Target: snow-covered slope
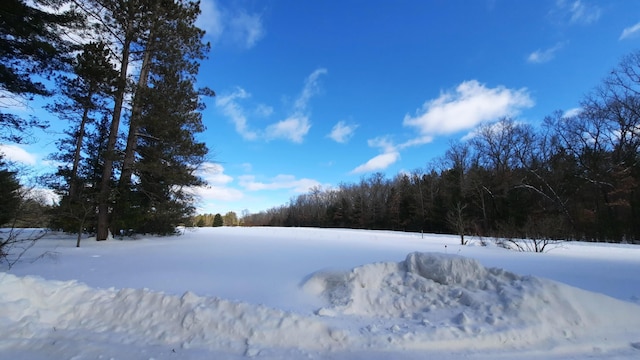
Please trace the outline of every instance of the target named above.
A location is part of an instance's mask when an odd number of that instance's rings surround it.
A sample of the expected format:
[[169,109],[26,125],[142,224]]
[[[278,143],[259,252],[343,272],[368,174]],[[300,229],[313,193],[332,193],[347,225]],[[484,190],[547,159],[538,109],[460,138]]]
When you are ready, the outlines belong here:
[[[256,228],[221,228],[187,231],[184,235],[170,238],[148,238],[132,241],[84,242],[79,250],[71,237],[54,236],[42,241],[9,273],[0,273],[0,353],[2,358],[29,359],[178,359],[244,358],[419,359],[425,356],[439,358],[635,358],[640,356],[640,306],[633,301],[640,292],[640,280],[626,277],[622,271],[640,271],[640,249],[630,246],[569,244],[548,254],[520,254],[493,247],[457,246],[455,237],[385,232],[342,230]],[[556,281],[576,279],[576,286],[586,283],[579,271],[589,263],[593,266],[609,265],[600,277],[592,277],[582,289]],[[553,280],[515,272],[519,269],[546,269],[545,264],[563,271]],[[606,294],[596,292],[605,280],[614,291]],[[611,284],[612,272],[621,274],[617,284]],[[29,263],[44,252],[51,255]]]

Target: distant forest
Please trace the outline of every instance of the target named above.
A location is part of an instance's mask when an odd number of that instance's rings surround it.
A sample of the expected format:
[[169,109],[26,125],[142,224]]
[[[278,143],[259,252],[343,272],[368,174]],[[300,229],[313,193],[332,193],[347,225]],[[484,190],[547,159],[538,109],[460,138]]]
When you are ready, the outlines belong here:
[[431,162],[425,169],[397,175],[390,180],[380,173],[375,173],[353,184],[343,184],[331,189],[314,188],[308,193],[292,198],[288,204],[242,218],[244,225],[341,227],[349,228],[401,230],[516,238],[567,239],[590,241],[635,242],[640,241],[640,51],[623,58],[619,65],[595,88],[582,99],[580,112],[576,114],[555,113],[548,116],[537,127],[508,118],[479,127],[467,141],[452,143],[444,156]]

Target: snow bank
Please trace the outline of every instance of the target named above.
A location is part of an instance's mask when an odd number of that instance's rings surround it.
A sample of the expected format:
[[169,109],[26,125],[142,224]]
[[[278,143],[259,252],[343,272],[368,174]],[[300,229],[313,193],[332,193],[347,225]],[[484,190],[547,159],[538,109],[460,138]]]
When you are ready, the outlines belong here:
[[[402,263],[376,263],[355,268],[349,272],[315,273],[303,285],[306,290],[326,299],[326,306],[316,311],[318,315],[330,317],[349,315],[362,318],[366,324],[375,318],[380,319],[362,330],[371,336],[373,346],[380,347],[389,342],[406,349],[510,349],[535,348],[541,346],[553,348],[571,348],[591,341],[601,347],[628,347],[632,341],[640,340],[640,307],[602,295],[585,291],[548,280],[519,275],[496,268],[485,268],[476,260],[459,256],[433,253],[410,253]],[[614,338],[613,334],[626,334],[628,339]]]
[[262,359],[300,358],[363,359],[402,358],[424,358],[426,353],[438,358],[455,358],[472,354],[488,357],[496,355],[506,358],[549,357],[608,355],[636,356],[640,350],[640,306],[535,277],[519,275],[499,269],[484,267],[476,260],[459,256],[433,253],[410,253],[403,262],[373,263],[342,272],[317,272],[303,281],[302,290],[322,299],[324,305],[315,312],[289,312],[261,305],[200,296],[188,291],[180,296],[144,289],[96,289],[74,281],[45,280],[39,277],[0,273],[0,353],[25,359],[70,358],[165,359],[184,358],[197,359],[258,357]]
[[57,332],[93,334],[93,341],[105,337],[104,341],[122,344],[168,345],[179,348],[195,347],[249,355],[258,355],[262,348],[300,348],[310,350],[322,350],[341,349],[347,344],[339,331],[333,331],[324,323],[318,320],[258,305],[233,302],[217,298],[200,297],[189,292],[179,297],[142,289],[94,289],[73,281],[47,281],[33,276],[19,277],[0,272],[0,339],[0,343],[38,338],[46,338]]

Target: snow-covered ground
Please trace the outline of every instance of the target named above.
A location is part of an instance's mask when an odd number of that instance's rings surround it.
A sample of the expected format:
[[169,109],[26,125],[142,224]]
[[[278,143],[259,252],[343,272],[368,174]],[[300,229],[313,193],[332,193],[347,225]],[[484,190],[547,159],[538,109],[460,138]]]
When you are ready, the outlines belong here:
[[496,359],[640,359],[640,246],[567,242],[545,254],[519,253],[492,246],[481,246],[476,238],[470,245],[460,247],[458,237],[395,232],[299,228],[223,228],[188,229],[180,236],[162,238],[116,239],[103,242],[84,240],[78,249],[72,236],[53,234],[38,242],[12,270],[0,273],[0,359],[389,359]]

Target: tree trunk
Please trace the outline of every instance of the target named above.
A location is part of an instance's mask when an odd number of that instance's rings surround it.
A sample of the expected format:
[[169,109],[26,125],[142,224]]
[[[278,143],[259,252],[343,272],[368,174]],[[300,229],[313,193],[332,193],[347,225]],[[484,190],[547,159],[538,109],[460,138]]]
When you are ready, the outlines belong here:
[[129,61],[130,47],[132,40],[131,35],[128,35],[123,45],[120,74],[113,115],[107,144],[107,148],[104,157],[104,165],[98,200],[98,209],[96,238],[98,241],[107,240],[109,232],[109,211],[110,185],[115,155],[115,148],[126,89],[127,72]]
[[[85,127],[88,120],[88,116],[89,108],[85,106],[76,141],[76,146],[74,154],[74,158],[72,167],[71,180],[69,187],[69,198],[73,201],[77,200],[78,196],[78,184],[77,175],[82,147],[83,140],[85,131]],[[92,96],[91,92],[88,97]]]
[[135,159],[135,155],[137,148],[137,144],[139,129],[140,119],[142,111],[142,105],[143,101],[140,97],[140,93],[147,87],[148,81],[151,53],[150,47],[148,45],[144,52],[143,60],[137,88],[137,92],[131,114],[128,137],[123,160],[122,171],[119,183],[119,187],[120,191],[126,191],[126,187],[131,183]]

